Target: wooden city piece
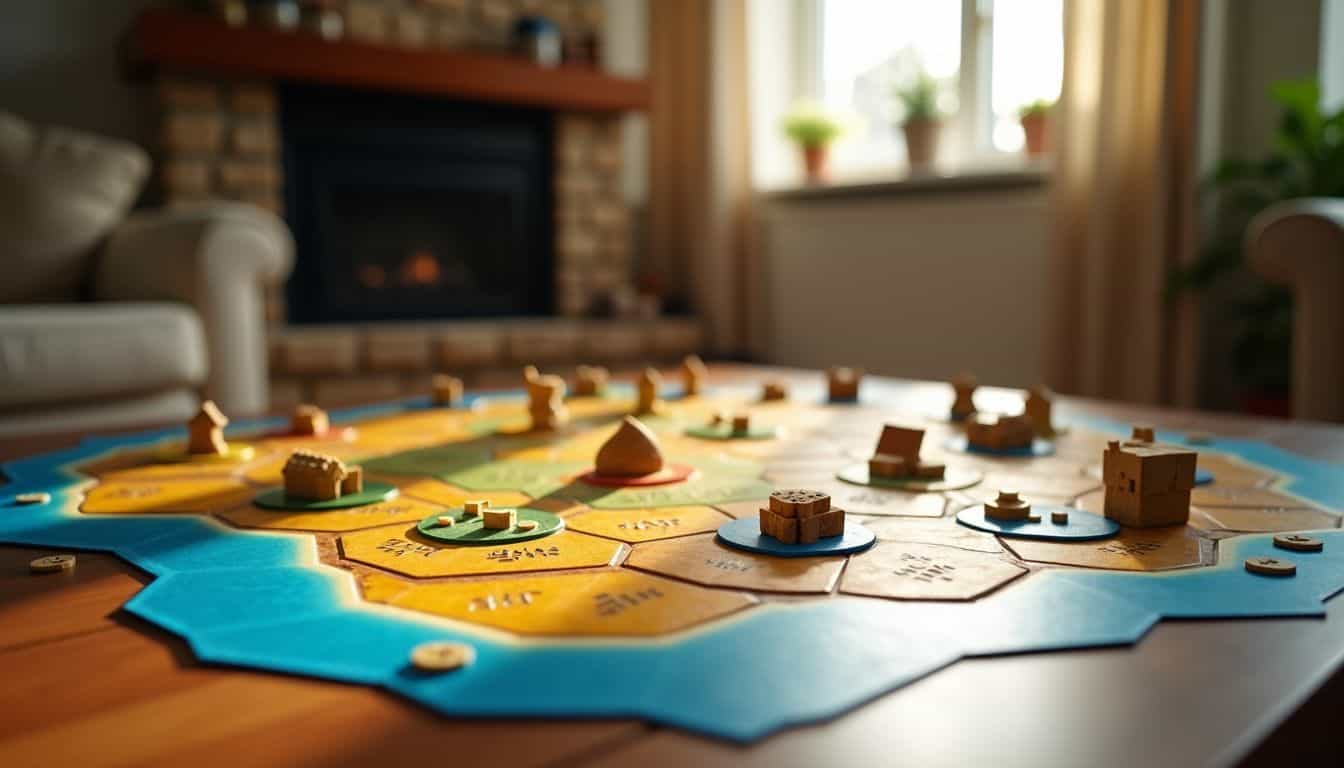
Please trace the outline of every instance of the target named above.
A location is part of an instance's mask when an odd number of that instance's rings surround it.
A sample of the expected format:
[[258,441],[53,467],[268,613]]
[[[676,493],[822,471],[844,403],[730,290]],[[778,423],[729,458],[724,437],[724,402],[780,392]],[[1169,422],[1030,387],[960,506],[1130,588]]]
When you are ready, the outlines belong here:
[[936,479],[944,477],[945,467],[942,463],[920,461],[920,452],[925,430],[889,424],[884,426],[873,456],[869,460],[870,477],[893,479],[915,477]]
[[297,436],[322,436],[329,431],[329,416],[323,409],[311,404],[300,404],[293,409],[290,421],[290,433]]
[[787,385],[780,381],[768,381],[763,384],[761,400],[767,402],[787,400],[788,394],[788,390]]
[[701,393],[708,375],[708,370],[701,358],[696,355],[688,355],[683,360],[681,370],[683,381],[683,390],[686,397],[695,396]]
[[1053,438],[1057,434],[1052,422],[1052,409],[1054,393],[1043,385],[1039,385],[1029,390],[1024,406],[1024,414],[1030,423],[1036,436],[1043,438]]
[[651,368],[645,368],[638,381],[637,387],[638,397],[634,415],[647,415],[656,413],[662,410],[662,401],[660,397],[660,392],[662,384],[662,378],[659,370]]
[[593,397],[605,394],[611,375],[606,367],[581,365],[576,368],[574,395],[582,397]]
[[833,402],[843,402],[857,400],[860,382],[864,372],[860,369],[845,367],[832,367],[827,370],[828,394],[828,399]]
[[1008,450],[1030,448],[1035,434],[1031,424],[1025,415],[995,415],[977,413],[970,416],[966,422],[966,434],[969,445],[979,448],[994,450]]
[[962,374],[949,381],[954,391],[955,399],[950,411],[950,416],[953,421],[961,421],[967,419],[976,409],[973,400],[973,395],[978,383],[974,376],[967,374]]
[[459,378],[444,374],[435,374],[431,380],[431,400],[434,406],[451,408],[460,406],[464,395],[464,382]]
[[526,381],[529,403],[528,407],[531,418],[531,423],[533,431],[543,431],[559,429],[569,422],[569,412],[564,403],[566,388],[564,380],[558,376],[536,374]]
[[776,491],[770,495],[768,508],[759,508],[760,529],[762,534],[776,539],[784,543],[815,543],[818,539],[843,535],[845,523],[844,510],[831,507],[831,497],[823,492],[804,489],[788,489]]
[[340,459],[311,451],[295,451],[286,462],[282,470],[285,494],[290,497],[322,501],[362,492],[363,488],[362,467],[345,465]]
[[[995,500],[984,503],[984,510],[986,517],[997,520],[1014,521],[1028,520],[1032,516],[1030,503],[1020,498],[1018,491],[1000,489]],[[1035,519],[1039,521],[1039,515]]]
[[492,509],[488,508],[481,511],[482,524],[485,529],[496,530],[507,530],[513,528],[517,521],[517,513],[515,509]]
[[1194,486],[1197,458],[1197,453],[1179,447],[1154,443],[1136,444],[1112,440],[1103,452],[1104,514],[1124,526],[1141,528],[1183,524],[1189,519],[1191,490]]
[[229,450],[223,435],[223,428],[230,422],[211,399],[202,402],[198,411],[188,422],[188,439],[187,452],[192,455],[206,455],[225,456]]
[[665,465],[658,439],[651,430],[637,419],[626,415],[615,434],[600,446],[595,459],[595,473],[600,476],[617,477],[638,477],[659,472]]

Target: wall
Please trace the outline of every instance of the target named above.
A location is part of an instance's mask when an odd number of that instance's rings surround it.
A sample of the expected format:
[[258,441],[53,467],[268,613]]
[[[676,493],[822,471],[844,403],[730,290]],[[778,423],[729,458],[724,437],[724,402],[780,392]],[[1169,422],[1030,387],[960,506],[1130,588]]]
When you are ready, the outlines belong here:
[[942,380],[961,371],[972,371],[985,383],[1024,387],[1039,383],[1043,362],[1040,346],[1045,324],[1044,299],[1048,228],[1046,193],[1041,185],[1003,189],[900,190],[900,185],[871,195],[798,198],[780,195],[765,202],[763,217],[768,317],[771,331],[766,354],[771,362],[805,366],[854,365],[884,375]]
[[148,88],[128,85],[123,78],[116,53],[118,40],[140,10],[150,5],[152,0],[32,0],[6,4],[0,30],[0,107],[37,122],[58,124],[144,143],[151,123],[145,109],[149,102]]

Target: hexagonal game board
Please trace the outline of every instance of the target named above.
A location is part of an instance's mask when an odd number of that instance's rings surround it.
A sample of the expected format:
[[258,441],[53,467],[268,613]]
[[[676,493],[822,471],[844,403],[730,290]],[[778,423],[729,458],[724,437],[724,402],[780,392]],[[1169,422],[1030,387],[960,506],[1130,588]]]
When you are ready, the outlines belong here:
[[[750,741],[781,729],[834,717],[962,658],[1133,643],[1162,618],[1322,616],[1324,599],[1344,587],[1344,533],[1337,530],[1344,491],[1337,469],[1258,444],[1224,440],[1199,448],[1199,465],[1215,479],[1195,490],[1188,526],[1127,530],[1100,540],[1051,540],[1003,536],[958,525],[956,516],[1010,487],[1046,510],[1065,505],[1102,515],[1104,492],[1094,468],[1108,439],[1127,432],[1127,425],[1079,420],[1044,453],[1021,457],[969,454],[947,449],[958,427],[872,399],[842,405],[797,399],[760,407],[753,387],[673,400],[650,422],[668,460],[693,469],[685,481],[646,487],[604,487],[583,482],[597,450],[635,403],[618,393],[576,405],[573,423],[554,432],[528,432],[526,406],[516,393],[467,397],[473,408],[439,409],[404,403],[333,413],[343,439],[318,445],[276,438],[274,422],[242,424],[228,434],[255,447],[251,459],[232,462],[162,461],[182,440],[176,430],[89,440],[73,450],[11,462],[0,490],[0,542],[113,552],[154,576],[125,609],[184,638],[201,660],[383,687],[447,715],[641,718],[731,740]],[[848,555],[781,557],[724,546],[716,533],[735,519],[747,528],[775,487],[818,489],[877,537],[875,546]],[[398,492],[342,508],[268,508],[256,498],[279,487],[285,459],[294,448],[329,452]],[[836,473],[867,458],[885,421],[923,427],[929,458],[977,481],[965,488],[881,487],[843,482]],[[713,413],[767,407],[774,432],[745,439],[699,439],[692,428]],[[441,517],[465,526],[463,506],[472,499],[516,510],[534,536],[434,528]],[[425,641],[453,641],[473,647],[474,663],[445,674],[417,674],[407,668],[410,649]],[[1302,530],[1325,542],[1320,552],[1286,552],[1273,547],[1273,533]],[[1277,578],[1247,572],[1243,560],[1261,555],[1291,560],[1297,575]],[[18,503],[17,495],[50,493],[46,503]]]

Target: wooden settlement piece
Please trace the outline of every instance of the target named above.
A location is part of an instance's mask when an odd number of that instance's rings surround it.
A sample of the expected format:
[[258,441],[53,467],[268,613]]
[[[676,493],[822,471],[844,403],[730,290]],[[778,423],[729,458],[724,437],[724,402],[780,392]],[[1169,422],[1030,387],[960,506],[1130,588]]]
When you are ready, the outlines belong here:
[[1112,439],[1103,452],[1104,514],[1124,526],[1138,528],[1185,524],[1189,520],[1191,491],[1194,487],[1197,453],[1182,448],[1152,443],[1123,443]]
[[966,418],[966,434],[968,446],[976,448],[998,451],[1026,449],[1031,447],[1035,435],[1032,425],[1024,415],[996,415],[975,413]]
[[819,539],[844,535],[845,515],[842,509],[831,507],[831,499],[829,495],[819,491],[803,489],[788,489],[773,492],[769,498],[768,507],[759,508],[760,533],[787,544],[807,544],[815,542]]
[[1030,423],[1036,436],[1045,439],[1049,439],[1055,437],[1057,433],[1052,420],[1052,409],[1054,397],[1054,393],[1043,385],[1039,385],[1029,390],[1024,403],[1024,415]]
[[925,430],[889,424],[884,426],[874,453],[868,462],[870,477],[886,479],[917,478],[935,479],[944,477],[946,468],[942,463],[921,461],[920,453]]
[[438,407],[455,408],[461,405],[465,391],[463,379],[445,374],[435,374],[431,380],[431,403]]
[[314,452],[301,450],[293,452],[282,469],[285,495],[295,498],[317,500],[329,500],[363,492],[363,477],[362,468],[356,465],[348,466],[338,458]]
[[683,379],[683,392],[685,396],[690,397],[698,396],[702,393],[708,374],[707,368],[702,359],[696,355],[689,355],[684,358],[681,367],[681,371]]
[[637,384],[637,401],[634,411],[634,415],[652,415],[663,411],[663,402],[661,398],[662,376],[657,369],[649,367],[642,372]]
[[189,421],[187,426],[188,432],[187,453],[194,456],[226,456],[229,448],[223,436],[223,427],[227,426],[228,419],[212,400],[206,400],[201,403],[199,410]]
[[330,428],[329,416],[326,411],[313,404],[300,404],[293,409],[290,420],[290,434],[294,436],[306,436],[319,437],[326,434]]
[[610,373],[607,368],[598,366],[579,365],[576,370],[575,378],[574,395],[580,397],[597,397],[605,394],[609,385]]

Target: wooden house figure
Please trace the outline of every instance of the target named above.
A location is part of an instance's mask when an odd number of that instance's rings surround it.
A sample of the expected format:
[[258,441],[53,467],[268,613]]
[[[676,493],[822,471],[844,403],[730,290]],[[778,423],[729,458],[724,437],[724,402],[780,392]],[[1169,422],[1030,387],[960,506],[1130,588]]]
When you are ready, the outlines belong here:
[[1053,438],[1056,434],[1052,421],[1053,392],[1042,385],[1031,388],[1025,400],[1024,414],[1030,422],[1036,436],[1043,438]]
[[966,431],[968,443],[974,447],[993,450],[1008,450],[1029,448],[1034,438],[1034,431],[1030,422],[1025,415],[1007,415],[997,416],[976,413],[966,421]]
[[698,355],[688,355],[683,360],[681,367],[681,372],[683,380],[683,392],[685,396],[692,397],[701,394],[708,372],[706,365]]
[[223,435],[223,429],[229,421],[211,400],[207,400],[202,403],[198,412],[188,421],[188,441],[187,452],[192,455],[208,455],[223,456],[227,454],[228,447]]
[[301,404],[296,407],[291,415],[290,430],[291,434],[305,436],[320,436],[326,434],[329,429],[329,415],[322,409],[312,404]]
[[1188,521],[1191,491],[1194,486],[1197,458],[1197,453],[1179,447],[1159,444],[1123,444],[1119,441],[1110,441],[1103,455],[1104,515],[1127,527],[1152,527],[1183,524]]
[[340,459],[310,451],[295,451],[289,458],[282,470],[286,495],[297,498],[316,500],[329,500],[363,491],[362,468],[358,466],[346,466]]
[[944,464],[920,461],[920,452],[925,430],[903,427],[889,424],[884,426],[874,454],[869,461],[870,476],[889,478],[913,477],[936,478],[943,477],[945,469]]

